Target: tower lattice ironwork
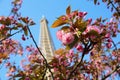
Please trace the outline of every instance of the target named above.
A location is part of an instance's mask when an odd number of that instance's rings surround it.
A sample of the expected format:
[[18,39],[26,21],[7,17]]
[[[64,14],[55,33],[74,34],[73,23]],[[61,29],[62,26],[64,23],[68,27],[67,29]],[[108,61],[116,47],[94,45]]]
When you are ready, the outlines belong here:
[[42,17],[41,21],[40,19],[40,47],[43,54],[49,63],[50,61],[54,55],[54,47],[52,39],[50,33],[48,26],[48,22],[46,18],[45,17]]

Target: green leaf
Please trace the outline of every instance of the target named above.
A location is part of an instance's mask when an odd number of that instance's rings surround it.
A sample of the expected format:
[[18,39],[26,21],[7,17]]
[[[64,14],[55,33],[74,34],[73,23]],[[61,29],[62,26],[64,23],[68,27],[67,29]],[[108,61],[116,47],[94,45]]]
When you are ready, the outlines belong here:
[[67,19],[65,20],[63,20],[63,17],[67,17],[63,15],[64,16],[60,16],[56,21],[55,20],[51,27],[54,28],[56,28],[57,27],[65,24],[69,22],[68,21]]
[[71,7],[69,5],[66,10],[66,14],[69,15],[71,12]]

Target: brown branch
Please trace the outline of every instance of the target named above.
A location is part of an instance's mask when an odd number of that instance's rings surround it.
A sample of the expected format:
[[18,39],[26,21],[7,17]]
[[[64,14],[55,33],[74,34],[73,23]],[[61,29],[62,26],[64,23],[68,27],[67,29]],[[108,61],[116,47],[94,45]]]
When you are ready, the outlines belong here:
[[72,75],[81,64],[85,55],[86,52],[88,52],[93,49],[93,48],[95,44],[94,45],[91,41],[89,45],[89,41],[88,43],[84,44],[85,45],[84,50],[82,54],[80,62],[76,65],[70,73],[70,75],[69,75],[67,80],[71,80],[69,79],[73,76]]
[[47,68],[46,66],[45,69],[45,70],[42,77],[42,80],[44,80],[45,74],[46,76]]
[[54,77],[49,65],[46,59],[40,50],[33,36],[31,31],[30,30],[28,26],[27,25],[28,32],[29,32],[34,43],[41,56],[42,56],[45,61],[46,66],[51,74],[53,80],[54,80]]
[[110,3],[117,12],[120,17],[120,12],[115,6],[113,3],[113,1],[110,1]]
[[2,42],[3,41],[7,39],[16,34],[22,31],[24,29],[20,29],[20,30],[6,37],[1,40],[0,41],[0,45]]
[[115,48],[116,51],[117,49],[117,47],[114,41],[112,40],[113,45]]
[[70,75],[69,75],[67,80],[71,80],[69,79],[73,76],[72,75],[81,64],[85,55],[85,53],[82,53],[82,56],[80,61],[73,69],[70,73]]
[[116,68],[109,74],[105,76],[103,76],[105,77],[100,80],[105,80],[115,72],[120,69],[120,66],[116,66]]
[[81,64],[85,55],[86,51],[88,48],[87,49],[87,44],[86,44],[83,52],[82,55],[80,62],[76,65],[70,73],[70,75],[69,75],[67,80],[71,80],[69,79],[73,76],[72,75]]

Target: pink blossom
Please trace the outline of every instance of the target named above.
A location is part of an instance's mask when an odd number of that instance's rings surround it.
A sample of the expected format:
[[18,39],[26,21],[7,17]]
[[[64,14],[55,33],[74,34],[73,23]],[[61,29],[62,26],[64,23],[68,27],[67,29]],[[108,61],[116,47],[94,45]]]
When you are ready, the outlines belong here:
[[24,35],[22,35],[22,40],[25,41],[26,39]]
[[78,15],[81,19],[82,18],[86,15],[87,15],[87,12],[79,12]]
[[83,46],[80,44],[79,43],[76,47],[76,48],[79,52],[83,52]]
[[3,20],[4,18],[4,16],[0,16],[0,20]]
[[10,72],[15,72],[16,71],[16,67],[11,67],[9,71]]
[[21,48],[16,52],[21,55],[23,54],[23,48]]
[[107,48],[111,48],[112,44],[111,43],[107,43],[106,46]]
[[11,65],[11,64],[12,63],[8,62],[4,65],[7,67]]
[[73,42],[74,40],[74,35],[71,33],[67,33],[63,35],[62,36],[62,43],[66,45],[67,44],[69,44]]
[[62,41],[62,37],[64,33],[62,30],[59,30],[56,34],[58,39]]
[[99,35],[101,32],[101,30],[96,26],[87,26],[87,28],[85,32],[88,33],[93,30],[94,31],[96,31]]
[[8,77],[13,76],[11,73],[7,73],[6,76]]
[[70,19],[71,19],[78,13],[76,12],[72,12],[72,13],[66,16]]
[[110,38],[110,33],[107,33],[105,36],[105,38]]
[[74,55],[74,51],[72,50],[70,50],[69,53],[66,54],[66,58],[67,57],[69,62],[72,62],[72,59]]
[[28,77],[26,77],[25,80],[30,80],[30,78]]
[[88,24],[91,24],[92,20],[92,18],[88,19]]
[[26,49],[29,53],[30,52],[35,49],[31,46],[27,46]]
[[112,39],[110,38],[106,41],[111,42],[112,42]]

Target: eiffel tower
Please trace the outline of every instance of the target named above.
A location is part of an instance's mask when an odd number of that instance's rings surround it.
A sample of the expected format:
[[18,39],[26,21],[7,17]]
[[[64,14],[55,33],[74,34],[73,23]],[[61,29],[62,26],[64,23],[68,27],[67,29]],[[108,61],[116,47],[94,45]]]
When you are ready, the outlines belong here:
[[[46,18],[45,17],[41,17],[43,18],[40,20],[40,47],[41,51],[46,59],[48,63],[50,62],[54,55],[54,49],[55,51],[54,45],[52,41],[52,40],[48,26],[48,22]],[[50,73],[47,69],[47,71],[45,79],[48,80],[52,80],[52,78]]]
[[41,50],[43,54],[49,63],[50,61],[54,55],[54,48],[55,50],[54,45],[52,41],[52,40],[48,26],[48,22],[46,18],[43,16],[40,22],[40,44]]

